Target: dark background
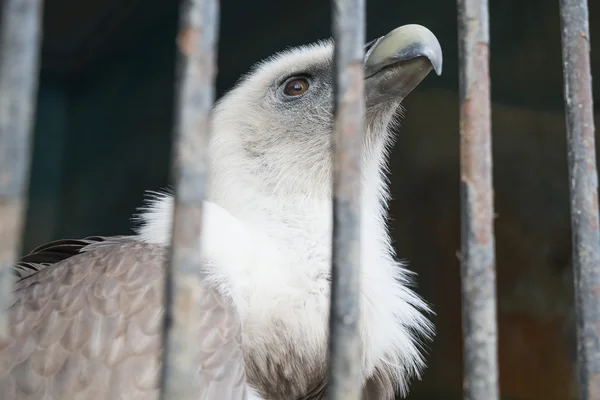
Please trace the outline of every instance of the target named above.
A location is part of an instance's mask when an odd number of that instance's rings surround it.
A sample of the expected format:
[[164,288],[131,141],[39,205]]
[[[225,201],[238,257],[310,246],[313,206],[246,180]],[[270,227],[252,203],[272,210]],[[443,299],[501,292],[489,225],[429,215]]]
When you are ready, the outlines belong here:
[[[169,161],[173,117],[175,42],[178,12],[178,2],[162,0],[46,0],[44,40],[30,195],[24,251],[51,239],[129,233],[132,213],[142,204],[144,190],[164,188],[169,184]],[[491,2],[491,71],[492,75],[496,225],[501,382],[502,395],[511,399],[567,400],[575,397],[573,321],[568,195],[558,1],[536,0],[504,0]],[[456,9],[453,0],[368,1],[368,38],[378,37],[401,25],[415,22],[426,26],[438,36],[444,52],[444,71],[441,78],[431,74],[405,102],[407,111],[392,158],[392,228],[399,254],[419,273],[418,290],[433,304],[438,334],[430,350],[429,367],[422,381],[412,386],[411,399],[460,399],[461,390],[461,340],[459,264],[456,254],[460,247]],[[322,0],[306,0],[302,2],[224,0],[221,5],[218,94],[228,89],[252,64],[280,49],[330,36],[330,3]],[[590,4],[592,71],[600,77],[600,50],[593,38],[600,37],[600,7]],[[593,92],[600,93],[597,78]]]

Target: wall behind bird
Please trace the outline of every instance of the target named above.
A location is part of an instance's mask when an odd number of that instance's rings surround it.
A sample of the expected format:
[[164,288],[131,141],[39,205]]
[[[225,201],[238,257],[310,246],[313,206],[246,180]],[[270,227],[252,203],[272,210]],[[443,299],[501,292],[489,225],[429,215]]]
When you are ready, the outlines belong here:
[[[153,0],[47,0],[44,45],[29,206],[24,251],[51,239],[100,234],[124,234],[130,232],[130,216],[141,204],[144,190],[165,188],[169,182],[170,136],[172,132],[175,65],[174,60],[178,10],[176,2]],[[563,111],[558,2],[507,0],[490,4],[493,93],[494,156],[500,335],[501,387],[506,399],[573,399],[574,355],[566,152]],[[402,24],[421,23],[438,35],[444,51],[444,74],[439,78],[432,75],[404,102],[407,110],[391,160],[392,203],[390,224],[400,257],[409,260],[411,267],[419,272],[418,290],[433,304],[438,335],[430,350],[429,367],[421,382],[413,386],[410,399],[460,398],[461,383],[460,300],[459,263],[456,254],[460,247],[458,161],[457,44],[455,2],[447,1],[393,2],[376,0],[368,1],[368,38],[379,36]],[[251,2],[224,0],[221,6],[218,94],[229,88],[253,63],[281,49],[327,37],[331,15],[329,1],[306,0],[301,3],[258,0]],[[590,2],[591,37],[600,35],[600,8]],[[600,77],[600,49],[592,38],[592,71]],[[595,79],[594,93],[600,93],[599,79]]]

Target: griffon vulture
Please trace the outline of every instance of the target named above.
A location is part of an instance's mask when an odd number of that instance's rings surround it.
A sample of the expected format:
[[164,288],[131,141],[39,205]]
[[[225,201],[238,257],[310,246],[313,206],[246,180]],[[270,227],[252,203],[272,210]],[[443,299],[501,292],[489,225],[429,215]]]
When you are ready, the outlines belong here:
[[[195,398],[225,400],[249,398],[276,400],[325,399],[330,273],[332,206],[333,42],[324,41],[290,49],[261,62],[215,105],[211,121],[209,189],[201,247],[206,265],[205,310],[197,344],[207,359],[199,360]],[[135,235],[59,241],[39,247],[19,261],[15,268],[19,276],[10,313],[10,340],[0,343],[0,391],[2,399],[86,400],[157,399],[159,386],[164,259],[170,239],[172,198],[170,194],[155,194],[141,213]],[[402,99],[433,70],[441,74],[442,54],[438,39],[423,26],[405,25],[365,46],[365,73],[366,119],[362,158],[362,229],[361,332],[365,398],[387,400],[406,393],[409,381],[423,370],[422,341],[433,337],[433,327],[424,314],[430,309],[411,289],[411,273],[396,261],[386,226],[388,192],[384,172],[393,138],[391,131]]]

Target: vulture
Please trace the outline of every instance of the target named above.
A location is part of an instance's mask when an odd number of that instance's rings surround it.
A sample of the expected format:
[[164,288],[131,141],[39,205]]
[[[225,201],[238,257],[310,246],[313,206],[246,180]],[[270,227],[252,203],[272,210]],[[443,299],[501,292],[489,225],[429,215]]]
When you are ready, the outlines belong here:
[[[197,349],[200,355],[191,399],[235,400],[239,399],[302,400],[327,398],[328,325],[332,234],[332,132],[334,121],[333,40],[323,40],[313,44],[287,49],[259,63],[214,105],[211,115],[208,191],[203,210],[203,234],[199,244],[203,262],[202,315],[198,315]],[[13,270],[18,276],[9,313],[9,338],[0,340],[0,391],[2,399],[84,400],[159,399],[162,344],[164,265],[170,241],[173,205],[171,192],[151,192],[137,215],[132,235],[54,241],[37,248],[16,262]],[[425,366],[425,348],[434,335],[430,305],[413,291],[414,274],[396,259],[386,224],[389,195],[385,173],[402,101],[432,70],[441,75],[442,51],[436,36],[421,25],[404,25],[364,45],[365,122],[361,169],[361,244],[360,333],[362,348],[363,398],[388,400],[407,393],[410,380],[419,377]]]

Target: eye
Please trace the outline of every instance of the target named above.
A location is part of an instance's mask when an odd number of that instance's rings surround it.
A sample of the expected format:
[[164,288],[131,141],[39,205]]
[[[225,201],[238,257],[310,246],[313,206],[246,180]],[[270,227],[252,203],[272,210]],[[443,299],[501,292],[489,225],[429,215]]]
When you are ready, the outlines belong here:
[[283,91],[285,95],[293,97],[301,95],[305,93],[309,89],[310,85],[308,79],[301,77],[297,78],[294,78],[285,83],[284,89]]

